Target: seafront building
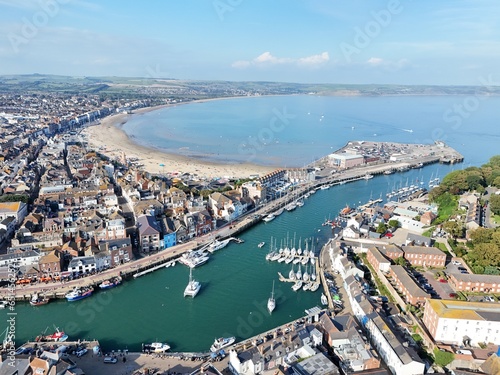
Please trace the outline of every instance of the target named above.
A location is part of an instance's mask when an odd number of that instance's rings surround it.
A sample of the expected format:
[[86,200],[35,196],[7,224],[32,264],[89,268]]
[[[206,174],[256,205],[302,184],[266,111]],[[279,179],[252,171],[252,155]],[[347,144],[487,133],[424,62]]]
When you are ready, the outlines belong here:
[[446,300],[428,299],[425,305],[423,321],[428,330],[436,342],[446,343],[447,344],[477,346],[481,343],[492,343],[498,345],[500,344],[500,307],[498,303],[479,302],[475,302],[452,300]]

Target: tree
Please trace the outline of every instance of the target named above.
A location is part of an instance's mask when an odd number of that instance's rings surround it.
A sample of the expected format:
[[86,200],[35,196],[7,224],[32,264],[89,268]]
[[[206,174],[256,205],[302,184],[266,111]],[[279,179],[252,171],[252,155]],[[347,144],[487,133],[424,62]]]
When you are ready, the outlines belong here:
[[382,234],[387,232],[387,225],[384,223],[379,223],[378,227],[376,231],[377,233],[381,233]]
[[481,243],[487,243],[491,241],[492,239],[493,230],[480,227],[470,233],[470,238],[473,242],[475,245]]
[[405,266],[407,264],[406,259],[403,257],[399,257],[395,259],[394,258],[394,262],[396,265]]
[[498,215],[499,213],[500,215],[500,195],[494,194],[490,197],[489,204],[490,202],[490,208],[493,213]]
[[400,224],[398,220],[392,219],[393,220],[389,220],[388,224],[391,228],[396,229],[400,226]]
[[443,224],[443,229],[454,238],[459,238],[463,237],[464,228],[463,225],[455,221],[448,221]]
[[453,361],[455,357],[454,353],[446,351],[438,350],[440,349],[436,348],[434,350],[434,359],[436,364],[442,367],[446,366]]

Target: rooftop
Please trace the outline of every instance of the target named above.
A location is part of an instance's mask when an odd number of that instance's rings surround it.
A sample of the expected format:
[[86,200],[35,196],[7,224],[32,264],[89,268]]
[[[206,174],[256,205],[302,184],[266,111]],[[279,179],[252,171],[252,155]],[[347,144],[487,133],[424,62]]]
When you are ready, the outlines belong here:
[[445,300],[429,299],[427,303],[437,314],[440,318],[459,319],[473,320],[494,321],[500,321],[500,304],[496,303],[462,301],[456,300]]

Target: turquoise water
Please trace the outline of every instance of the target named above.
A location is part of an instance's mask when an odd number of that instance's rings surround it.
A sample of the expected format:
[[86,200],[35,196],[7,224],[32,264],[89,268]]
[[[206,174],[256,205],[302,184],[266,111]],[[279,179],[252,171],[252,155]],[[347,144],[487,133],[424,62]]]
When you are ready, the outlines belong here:
[[[462,97],[414,98],[327,98],[303,96],[299,97],[275,97],[217,101],[176,107],[132,118],[126,125],[126,130],[141,131],[145,140],[152,131],[163,136],[162,126],[175,126],[194,133],[184,141],[203,148],[205,138],[212,145],[220,128],[229,128],[223,136],[247,137],[276,115],[272,109],[287,107],[297,115],[297,133],[290,128],[276,135],[281,146],[262,145],[266,150],[265,161],[284,160],[285,152],[300,165],[341,146],[349,139],[373,139],[406,142],[424,141],[434,131],[431,125],[440,120],[450,128],[441,137],[465,156],[465,164],[457,166],[433,165],[417,170],[359,181],[319,191],[308,199],[303,207],[291,212],[285,212],[274,221],[259,224],[242,234],[243,244],[232,244],[216,253],[207,264],[194,270],[193,276],[202,283],[202,289],[195,299],[183,298],[183,292],[189,277],[188,267],[180,265],[155,272],[111,290],[97,293],[89,299],[75,302],[58,301],[36,308],[20,302],[17,306],[16,340],[19,345],[55,325],[70,335],[70,339],[99,339],[106,350],[119,349],[139,350],[142,342],[167,341],[175,351],[207,350],[216,337],[233,335],[242,340],[303,315],[305,309],[320,304],[321,289],[316,292],[292,291],[289,284],[278,282],[277,272],[288,273],[292,265],[265,262],[271,235],[279,241],[287,238],[310,239],[318,250],[330,236],[328,228],[321,225],[325,218],[333,217],[347,204],[354,206],[385,194],[393,187],[423,181],[427,183],[431,177],[442,176],[455,168],[482,164],[498,151],[499,132],[495,126],[499,97],[481,101],[482,106],[454,130],[442,118],[444,111],[455,103],[463,101]],[[270,317],[266,305],[274,279],[276,283],[277,308]],[[238,152],[231,153],[231,142],[220,142],[220,150],[241,157]],[[173,137],[167,142],[185,144]],[[266,246],[258,249],[257,244],[266,240]],[[413,134],[400,129],[413,129]]]
[[170,152],[222,162],[233,163],[253,162],[264,165],[302,166],[341,147],[349,140],[373,140],[409,143],[430,143],[436,140],[443,140],[466,156],[466,162],[476,165],[486,162],[489,156],[484,150],[497,150],[500,136],[497,126],[500,103],[499,97],[477,99],[478,106],[470,106],[472,97],[454,96],[429,97],[339,97],[303,96],[284,96],[280,97],[259,97],[224,100],[176,106],[132,117],[122,128],[137,142]]
[[[208,349],[216,336],[235,335],[239,340],[250,337],[301,316],[306,309],[320,304],[321,289],[314,293],[301,291],[293,292],[290,284],[279,283],[277,272],[287,275],[292,265],[265,261],[272,235],[278,242],[295,237],[296,244],[307,239],[314,244],[317,252],[330,236],[330,229],[321,225],[325,218],[333,217],[347,204],[354,206],[365,202],[372,194],[374,198],[407,181],[427,181],[433,176],[446,174],[453,167],[436,165],[418,170],[412,170],[404,173],[377,177],[318,191],[305,201],[305,205],[292,212],[285,212],[270,223],[260,223],[240,235],[246,241],[242,244],[232,244],[215,253],[208,263],[194,270],[193,276],[202,283],[202,288],[195,299],[183,298],[183,292],[189,277],[188,268],[179,264],[172,268],[163,269],[129,282],[117,288],[97,293],[89,299],[70,303],[61,300],[38,307],[32,307],[28,304],[18,303],[16,310],[18,314],[16,331],[18,344],[35,337],[48,327],[58,326],[72,338],[99,339],[105,348],[139,350],[142,342],[167,341],[175,351],[195,351]],[[267,313],[266,304],[274,282],[278,306],[271,316]],[[266,246],[258,249],[257,244],[265,240]]]

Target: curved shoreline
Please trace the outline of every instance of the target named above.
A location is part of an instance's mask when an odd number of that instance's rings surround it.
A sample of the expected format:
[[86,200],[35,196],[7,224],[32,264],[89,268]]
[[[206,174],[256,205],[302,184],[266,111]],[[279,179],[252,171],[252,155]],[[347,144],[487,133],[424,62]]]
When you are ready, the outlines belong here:
[[226,177],[231,178],[245,178],[255,174],[261,176],[275,170],[278,166],[264,166],[250,163],[234,164],[228,164],[206,161],[177,154],[169,153],[138,144],[120,128],[133,116],[179,105],[199,103],[218,100],[236,99],[241,97],[225,98],[204,99],[183,103],[169,104],[139,109],[132,114],[116,114],[102,119],[100,124],[84,128],[81,133],[88,136],[88,143],[97,150],[111,159],[120,159],[124,153],[127,158],[137,158],[137,163],[142,164],[145,171],[155,174],[175,173],[179,174],[188,173],[195,174],[202,178]]

